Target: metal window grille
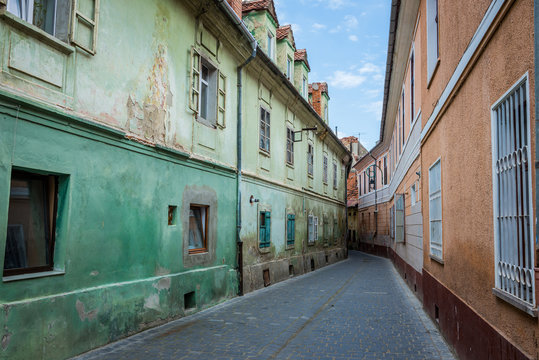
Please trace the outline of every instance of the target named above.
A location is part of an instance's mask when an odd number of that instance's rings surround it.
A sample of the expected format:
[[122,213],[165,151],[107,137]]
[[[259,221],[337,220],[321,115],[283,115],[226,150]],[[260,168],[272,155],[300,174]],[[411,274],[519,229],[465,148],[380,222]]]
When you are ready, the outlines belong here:
[[528,110],[527,77],[526,75],[503,97],[492,107],[493,178],[495,238],[496,288],[515,297],[526,304],[535,306],[534,285],[534,251],[532,215],[533,211],[531,172],[530,126]]
[[441,186],[441,163],[438,159],[429,169],[429,227],[430,249],[430,255],[441,260],[443,256],[442,221],[442,209]]

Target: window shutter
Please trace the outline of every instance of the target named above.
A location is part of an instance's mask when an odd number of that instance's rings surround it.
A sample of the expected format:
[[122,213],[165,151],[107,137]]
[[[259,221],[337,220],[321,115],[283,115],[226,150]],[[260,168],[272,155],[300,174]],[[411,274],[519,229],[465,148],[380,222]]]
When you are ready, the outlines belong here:
[[217,125],[221,127],[225,127],[226,111],[226,77],[223,73],[219,71],[218,76],[218,83],[217,106]]
[[190,87],[189,106],[191,110],[195,112],[196,116],[198,116],[199,112],[200,83],[200,78],[201,58],[200,53],[193,47],[191,50],[191,60],[190,83]]
[[266,233],[265,231],[266,237],[266,242],[265,246],[268,247],[270,246],[271,238],[271,225],[270,220],[271,222],[271,217],[270,212],[266,212],[265,216],[266,218]]
[[318,240],[318,217],[314,217],[314,237],[313,241],[314,241]]
[[291,215],[291,226],[292,224],[291,229],[292,227],[291,234],[291,241],[295,241],[295,215]]
[[309,242],[313,242],[314,236],[314,219],[312,215],[309,215],[308,218],[308,240]]
[[99,0],[73,0],[73,12],[72,21],[71,42],[76,46],[89,53],[90,54],[95,55],[96,49],[98,26],[99,4]]

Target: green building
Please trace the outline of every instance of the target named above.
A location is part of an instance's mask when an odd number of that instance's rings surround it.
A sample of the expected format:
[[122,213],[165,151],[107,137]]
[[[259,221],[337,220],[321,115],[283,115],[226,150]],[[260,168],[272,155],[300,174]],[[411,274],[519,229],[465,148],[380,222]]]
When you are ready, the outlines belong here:
[[60,359],[73,356],[153,326],[195,312],[246,291],[262,286],[265,269],[271,283],[321,266],[344,256],[345,213],[344,190],[349,154],[301,94],[297,84],[287,81],[275,57],[287,40],[275,40],[276,52],[270,58],[233,11],[240,5],[219,0],[198,1],[86,0],[0,0],[0,262],[4,268],[0,289],[0,359]]

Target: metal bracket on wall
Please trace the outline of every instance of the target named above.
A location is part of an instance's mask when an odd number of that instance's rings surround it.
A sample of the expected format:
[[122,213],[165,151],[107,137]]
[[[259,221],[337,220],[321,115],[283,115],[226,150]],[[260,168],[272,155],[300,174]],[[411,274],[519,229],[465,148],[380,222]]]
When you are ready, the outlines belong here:
[[304,128],[298,131],[293,132],[293,141],[296,142],[301,142],[302,140],[302,132],[305,131],[317,131],[318,129],[316,126],[314,127],[308,128]]

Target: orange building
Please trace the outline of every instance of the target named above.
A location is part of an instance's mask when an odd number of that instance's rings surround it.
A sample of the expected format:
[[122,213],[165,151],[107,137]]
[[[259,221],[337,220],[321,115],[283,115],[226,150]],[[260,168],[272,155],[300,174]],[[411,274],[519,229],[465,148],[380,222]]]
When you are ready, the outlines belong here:
[[539,359],[539,328],[537,316],[536,252],[535,175],[535,107],[534,0],[481,0],[456,2],[447,0],[393,0],[382,120],[379,143],[355,164],[358,184],[358,224],[361,249],[390,257],[409,285],[423,302],[426,311],[438,324],[443,334],[462,359]]

